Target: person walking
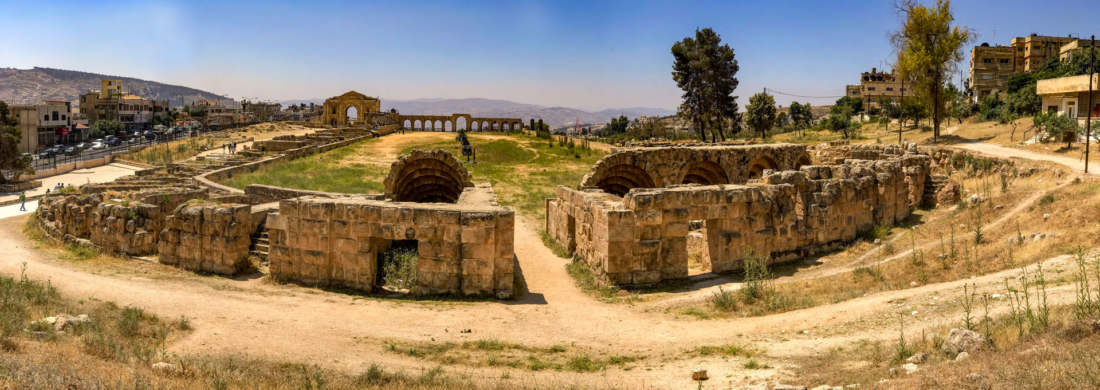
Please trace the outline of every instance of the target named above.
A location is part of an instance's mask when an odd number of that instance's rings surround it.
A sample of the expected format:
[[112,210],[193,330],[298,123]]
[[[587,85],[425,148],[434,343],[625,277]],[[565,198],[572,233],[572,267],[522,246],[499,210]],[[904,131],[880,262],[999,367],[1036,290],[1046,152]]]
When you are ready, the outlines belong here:
[[19,211],[26,211],[25,205],[26,199],[26,197],[25,192],[21,192],[19,198],[20,202],[21,202]]

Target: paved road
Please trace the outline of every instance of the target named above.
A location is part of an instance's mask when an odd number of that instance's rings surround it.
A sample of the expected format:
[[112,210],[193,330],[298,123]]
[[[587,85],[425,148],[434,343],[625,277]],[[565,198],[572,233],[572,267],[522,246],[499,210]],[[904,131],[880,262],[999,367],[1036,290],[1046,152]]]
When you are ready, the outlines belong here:
[[[58,175],[40,179],[44,185],[26,192],[27,197],[37,196],[44,194],[48,189],[52,190],[57,183],[62,183],[76,186],[91,183],[98,183],[109,182],[121,177],[130,175],[139,168],[117,163],[105,165],[86,169],[81,169]],[[0,195],[0,204],[12,201],[18,199],[18,193],[4,193]]]
[[26,211],[19,211],[20,205],[21,204],[17,203],[5,206],[0,206],[0,219],[26,214],[33,212],[37,209],[38,204],[38,200],[28,200],[26,203]]

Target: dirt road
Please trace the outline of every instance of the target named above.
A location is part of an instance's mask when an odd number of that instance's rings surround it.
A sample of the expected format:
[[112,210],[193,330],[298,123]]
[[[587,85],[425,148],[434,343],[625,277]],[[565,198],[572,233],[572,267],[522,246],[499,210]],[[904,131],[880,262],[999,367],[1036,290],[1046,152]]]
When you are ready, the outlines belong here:
[[[869,295],[836,303],[762,317],[703,320],[671,314],[651,307],[601,303],[579,290],[564,269],[566,260],[557,257],[541,243],[532,221],[517,218],[515,252],[530,293],[513,302],[409,301],[356,296],[291,285],[279,285],[260,280],[240,280],[196,275],[169,267],[137,261],[120,262],[110,269],[59,260],[54,253],[39,249],[20,232],[27,216],[0,219],[0,247],[8,249],[0,257],[0,274],[18,275],[24,263],[30,278],[46,279],[70,296],[103,300],[145,308],[165,318],[188,317],[196,329],[185,338],[171,343],[169,351],[184,354],[241,354],[283,361],[304,361],[359,373],[372,363],[407,369],[435,366],[428,362],[384,350],[384,341],[457,342],[490,338],[530,346],[568,345],[570,352],[645,356],[636,370],[622,371],[615,367],[604,373],[524,372],[524,380],[563,380],[597,384],[635,384],[639,387],[681,388],[693,386],[689,370],[706,368],[712,377],[736,382],[782,369],[783,357],[810,355],[862,339],[885,340],[896,337],[895,323],[899,312],[912,317],[905,325],[911,332],[957,321],[960,313],[954,302],[965,284],[975,284],[980,291],[1002,291],[1004,278],[1016,276],[1017,270],[1002,271],[973,278]],[[724,359],[700,357],[689,351],[700,346],[733,343],[759,346],[774,363],[773,369],[748,371]],[[1052,290],[1051,303],[1072,301],[1074,292],[1067,285]],[[1062,256],[1046,260],[1046,269],[1067,269],[1068,257]],[[466,375],[498,375],[498,368],[468,368]],[[393,143],[384,154],[400,150],[400,143]],[[472,334],[459,333],[459,329],[472,329]]]
[[[1070,168],[1076,172],[1084,172],[1084,160],[1033,152],[1021,149],[1007,147],[986,143],[963,143],[952,146],[963,149],[988,155],[1006,158],[1020,158],[1039,161],[1047,161],[1062,165]],[[1089,174],[1094,175],[1099,175],[1100,166],[1092,165]]]

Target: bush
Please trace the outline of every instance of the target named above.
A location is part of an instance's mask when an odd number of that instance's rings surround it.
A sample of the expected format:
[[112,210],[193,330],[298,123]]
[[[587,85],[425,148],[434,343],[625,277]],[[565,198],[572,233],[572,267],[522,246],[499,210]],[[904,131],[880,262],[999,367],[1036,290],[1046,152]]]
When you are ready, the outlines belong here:
[[417,285],[417,261],[418,259],[416,249],[406,248],[393,248],[382,253],[383,269],[383,284],[387,287],[398,290],[406,290],[410,293],[415,293],[415,289]]
[[709,301],[714,308],[721,311],[731,312],[736,310],[738,306],[738,301],[736,296],[732,292],[719,287],[718,291],[712,294]]

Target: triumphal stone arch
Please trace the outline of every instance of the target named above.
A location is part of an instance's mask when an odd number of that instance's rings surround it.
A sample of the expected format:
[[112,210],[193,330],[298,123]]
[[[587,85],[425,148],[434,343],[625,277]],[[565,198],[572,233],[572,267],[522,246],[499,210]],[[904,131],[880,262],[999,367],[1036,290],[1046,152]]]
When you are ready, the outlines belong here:
[[348,113],[352,107],[356,109],[356,121],[361,122],[366,118],[368,113],[377,113],[381,111],[380,101],[378,98],[370,97],[355,91],[350,91],[340,95],[326,99],[323,105],[322,122],[333,127],[347,127],[355,124],[350,122]]

